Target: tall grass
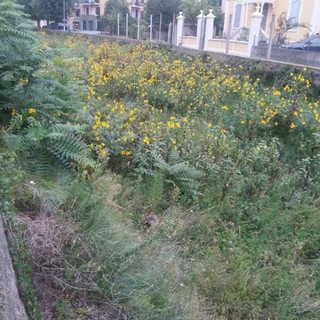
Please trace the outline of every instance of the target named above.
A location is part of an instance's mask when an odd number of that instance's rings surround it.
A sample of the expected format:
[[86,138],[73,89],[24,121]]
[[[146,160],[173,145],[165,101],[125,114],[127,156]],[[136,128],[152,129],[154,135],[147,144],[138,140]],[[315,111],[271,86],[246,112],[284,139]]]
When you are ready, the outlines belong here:
[[[319,104],[312,72],[302,68],[283,68],[283,73],[272,70],[267,75],[259,74],[259,65],[243,65],[238,62],[231,65],[205,57],[183,57],[179,59],[171,53],[142,46],[120,46],[116,44],[102,43],[88,46],[88,53],[72,72],[85,84],[81,119],[89,126],[84,136],[94,157],[100,164],[100,170],[91,171],[86,167],[77,168],[81,177],[63,180],[61,176],[53,182],[54,188],[36,187],[44,205],[51,199],[60,199],[53,225],[58,225],[63,246],[60,264],[50,265],[54,273],[46,273],[51,277],[55,295],[52,312],[55,319],[89,317],[88,305],[97,314],[120,319],[185,320],[204,319],[319,319],[320,283],[319,260],[320,256],[319,195]],[[54,38],[55,46],[63,45],[76,54],[83,44],[81,39]],[[71,236],[66,235],[61,227],[64,223]],[[40,266],[41,272],[48,272],[47,266]],[[55,197],[43,188],[61,196]]]

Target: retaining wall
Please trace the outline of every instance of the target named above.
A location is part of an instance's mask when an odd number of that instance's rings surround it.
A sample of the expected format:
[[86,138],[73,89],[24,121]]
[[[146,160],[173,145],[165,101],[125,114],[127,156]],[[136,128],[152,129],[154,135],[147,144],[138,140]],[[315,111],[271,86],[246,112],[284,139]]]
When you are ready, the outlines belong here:
[[16,282],[16,277],[14,272],[12,263],[10,255],[9,256],[8,246],[5,235],[4,230],[1,213],[0,214],[0,320],[29,320],[25,310],[24,306],[21,301],[18,292]]

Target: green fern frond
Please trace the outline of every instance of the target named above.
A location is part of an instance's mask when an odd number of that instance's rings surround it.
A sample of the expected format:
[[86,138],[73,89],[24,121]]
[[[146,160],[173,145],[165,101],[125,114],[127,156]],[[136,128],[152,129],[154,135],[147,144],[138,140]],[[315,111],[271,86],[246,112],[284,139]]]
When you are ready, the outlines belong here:
[[151,153],[151,162],[144,162],[144,165],[141,165],[135,170],[140,174],[147,177],[157,177],[157,172],[161,172],[165,183],[169,186],[174,186],[179,188],[182,192],[193,195],[198,195],[201,184],[200,180],[203,176],[203,173],[199,170],[192,166],[187,162],[181,159],[179,152],[175,151],[170,152],[168,156],[168,163],[159,152],[153,150]]
[[66,124],[59,124],[53,127],[47,137],[49,140],[48,151],[52,154],[63,163],[67,164],[71,162],[75,162],[82,166],[85,166],[93,168],[97,166],[94,160],[90,158],[89,153],[88,146],[83,142],[82,136],[84,132],[85,126],[77,125],[74,126],[69,123]]

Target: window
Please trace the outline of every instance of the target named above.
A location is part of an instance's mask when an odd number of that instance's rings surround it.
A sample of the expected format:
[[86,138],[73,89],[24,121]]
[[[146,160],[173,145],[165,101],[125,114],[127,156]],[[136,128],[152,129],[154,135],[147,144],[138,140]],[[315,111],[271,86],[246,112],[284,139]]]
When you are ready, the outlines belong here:
[[80,17],[80,9],[76,9],[76,13],[75,11],[76,14],[76,17]]
[[90,20],[88,21],[89,27],[89,31],[93,31],[94,29],[94,21]]
[[240,28],[241,13],[242,5],[240,4],[236,4],[234,8],[234,13],[233,28]]
[[301,0],[291,0],[290,12],[289,17],[290,21],[294,24],[298,23],[300,14],[301,4]]
[[96,10],[96,18],[99,19],[100,19],[100,7],[97,7]]

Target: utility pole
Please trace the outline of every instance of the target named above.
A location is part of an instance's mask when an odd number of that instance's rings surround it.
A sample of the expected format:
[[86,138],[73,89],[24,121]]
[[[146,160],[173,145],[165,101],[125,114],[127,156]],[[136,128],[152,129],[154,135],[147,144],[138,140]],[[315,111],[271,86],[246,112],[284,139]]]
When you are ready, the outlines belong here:
[[150,39],[149,39],[151,43],[152,41],[152,35],[153,23],[152,19],[153,21],[152,17],[153,18],[151,13],[150,18],[150,27],[149,25],[150,29]]
[[63,28],[64,32],[66,29],[65,25],[66,19],[65,20],[66,7],[65,0],[63,0],[63,21],[62,19],[63,24]]
[[158,42],[160,43],[161,42],[161,38],[162,26],[162,13],[160,13],[160,18],[159,29]]
[[117,36],[119,39],[120,33],[120,13],[118,13],[117,16]]

